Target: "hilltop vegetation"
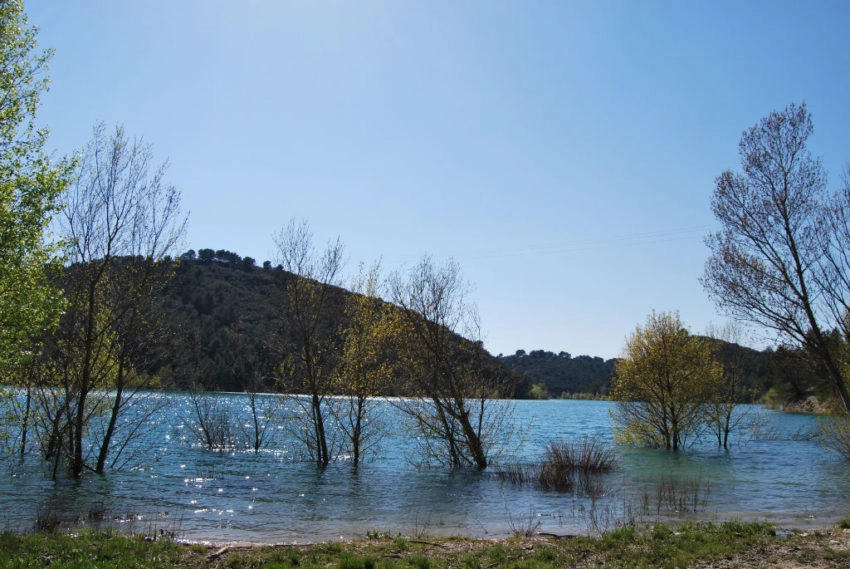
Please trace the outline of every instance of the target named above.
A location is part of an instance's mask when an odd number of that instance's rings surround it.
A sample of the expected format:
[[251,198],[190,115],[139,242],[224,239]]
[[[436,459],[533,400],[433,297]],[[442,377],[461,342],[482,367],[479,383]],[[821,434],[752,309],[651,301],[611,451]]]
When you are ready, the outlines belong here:
[[585,355],[573,357],[567,352],[562,351],[557,354],[542,350],[533,350],[527,354],[524,350],[519,350],[513,355],[499,357],[500,361],[509,369],[526,379],[531,385],[530,396],[571,397],[578,394],[596,397],[603,397],[607,395],[609,381],[614,369],[615,359],[603,360],[602,358]]

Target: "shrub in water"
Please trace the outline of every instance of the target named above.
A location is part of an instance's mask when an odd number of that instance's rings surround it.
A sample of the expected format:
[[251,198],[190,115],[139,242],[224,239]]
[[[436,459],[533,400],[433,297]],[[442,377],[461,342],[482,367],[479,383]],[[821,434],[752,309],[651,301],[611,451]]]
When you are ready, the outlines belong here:
[[577,440],[562,442],[550,442],[545,458],[541,466],[538,483],[541,488],[559,491],[571,491],[575,484],[575,475],[579,475],[582,480],[588,480],[591,475],[600,474],[610,471],[615,467],[616,459],[612,448],[600,442],[599,439],[585,437]]

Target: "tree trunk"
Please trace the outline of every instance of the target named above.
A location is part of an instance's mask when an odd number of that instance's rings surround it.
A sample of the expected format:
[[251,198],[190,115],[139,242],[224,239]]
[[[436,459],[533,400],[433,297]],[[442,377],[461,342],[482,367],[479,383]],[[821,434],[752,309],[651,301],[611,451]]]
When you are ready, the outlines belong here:
[[105,470],[105,466],[112,438],[114,434],[119,414],[122,404],[122,398],[124,383],[124,363],[123,359],[119,364],[116,386],[116,392],[113,404],[110,418],[98,455],[95,471],[98,474],[103,474]]
[[352,441],[353,464],[355,467],[359,465],[362,425],[362,421],[364,401],[363,397],[358,397],[357,402],[355,424],[352,432],[351,443]]
[[487,458],[481,438],[472,425],[470,421],[468,409],[463,408],[459,418],[462,430],[473,461],[479,470],[485,470],[488,464]]
[[22,423],[21,441],[19,450],[21,458],[25,455],[26,443],[27,445],[28,426],[31,409],[32,390],[32,386],[28,384],[25,404],[25,408]]
[[328,465],[330,461],[329,453],[327,445],[324,423],[321,407],[321,399],[318,394],[314,391],[312,397],[312,411],[316,443],[317,463],[323,467]]

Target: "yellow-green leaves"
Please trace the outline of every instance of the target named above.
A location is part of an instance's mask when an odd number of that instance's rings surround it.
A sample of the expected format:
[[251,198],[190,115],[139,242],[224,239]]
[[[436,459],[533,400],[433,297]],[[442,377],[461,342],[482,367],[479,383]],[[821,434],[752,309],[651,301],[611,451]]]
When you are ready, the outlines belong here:
[[345,308],[348,324],[342,333],[343,340],[341,361],[337,373],[338,392],[357,397],[372,397],[382,394],[391,381],[392,375],[391,357],[389,357],[390,343],[397,331],[400,322],[394,317],[390,306],[378,297],[380,267],[376,264],[366,274],[362,265],[352,288],[353,294],[349,296]]
[[638,327],[627,341],[623,358],[618,361],[612,382],[613,396],[618,401],[612,413],[619,440],[676,450],[685,444],[688,438],[698,433],[704,421],[703,405],[709,402],[721,389],[723,374],[722,366],[714,360],[710,347],[704,339],[690,335],[681,322],[677,313],[653,313],[643,327]]
[[50,51],[37,52],[36,30],[28,25],[21,1],[0,2],[0,368],[20,365],[32,354],[36,337],[55,323],[62,302],[44,273],[54,251],[45,238],[46,228],[59,207],[59,196],[68,182],[69,168],[67,162],[52,166],[43,151],[47,131],[35,127],[35,115],[40,95],[47,88],[46,63],[50,56]]

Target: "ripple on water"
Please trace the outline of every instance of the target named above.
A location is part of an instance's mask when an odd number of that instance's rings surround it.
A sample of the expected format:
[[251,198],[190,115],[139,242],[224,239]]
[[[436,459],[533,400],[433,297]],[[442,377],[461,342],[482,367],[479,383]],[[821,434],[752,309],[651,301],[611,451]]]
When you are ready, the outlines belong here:
[[[843,461],[811,441],[794,440],[794,433],[816,424],[815,418],[766,412],[754,407],[749,410],[772,424],[770,438],[737,438],[728,453],[708,443],[678,454],[628,447],[617,447],[618,469],[605,478],[600,498],[546,492],[499,482],[492,473],[452,472],[440,468],[422,469],[414,467],[413,445],[398,433],[385,439],[378,454],[355,470],[346,462],[322,469],[292,460],[292,443],[276,432],[278,448],[264,452],[211,452],[189,445],[173,434],[182,426],[161,419],[134,450],[139,467],[79,481],[51,481],[49,470],[35,456],[21,463],[9,461],[8,476],[0,477],[0,503],[6,528],[31,529],[37,516],[56,515],[69,522],[105,518],[126,525],[168,526],[187,538],[200,541],[298,542],[364,536],[369,529],[391,533],[496,537],[511,534],[519,524],[535,524],[539,529],[556,533],[583,533],[641,508],[660,518],[659,478],[681,482],[676,492],[706,495],[697,515],[710,518],[764,519],[797,524],[828,522],[850,515],[850,481]],[[540,458],[548,441],[588,435],[611,441],[608,402],[558,401],[516,402],[515,415],[525,442],[501,458],[506,462],[532,462]],[[238,395],[221,395],[236,410],[245,406]],[[179,421],[180,413],[170,413],[171,421]]]

